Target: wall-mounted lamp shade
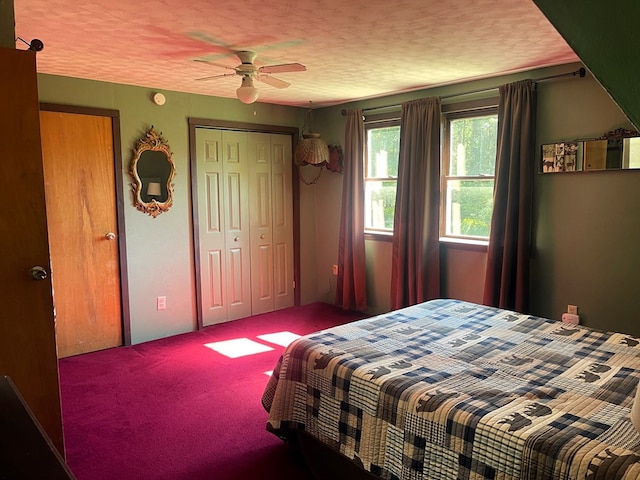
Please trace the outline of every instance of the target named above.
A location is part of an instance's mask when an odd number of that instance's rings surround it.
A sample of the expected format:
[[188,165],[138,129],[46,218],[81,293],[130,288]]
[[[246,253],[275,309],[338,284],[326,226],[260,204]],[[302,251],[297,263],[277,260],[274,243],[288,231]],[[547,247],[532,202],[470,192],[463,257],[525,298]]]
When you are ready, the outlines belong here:
[[253,103],[257,100],[258,96],[258,90],[253,84],[253,78],[249,76],[243,76],[241,85],[236,91],[237,98],[244,103],[249,104]]
[[302,140],[297,144],[295,152],[295,161],[297,165],[310,165],[321,166],[329,161],[329,152],[327,144],[321,138],[319,133],[305,133]]
[[147,191],[147,195],[150,196],[160,196],[161,194],[161,187],[160,183],[156,182],[150,182],[148,185]]

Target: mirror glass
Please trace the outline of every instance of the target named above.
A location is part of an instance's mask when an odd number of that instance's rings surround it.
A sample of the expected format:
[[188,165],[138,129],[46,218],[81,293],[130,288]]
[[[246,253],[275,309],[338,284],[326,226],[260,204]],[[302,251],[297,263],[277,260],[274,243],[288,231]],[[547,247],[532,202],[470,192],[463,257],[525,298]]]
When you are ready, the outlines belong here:
[[597,139],[579,140],[542,145],[540,172],[544,173],[559,172],[592,171],[631,169],[640,169],[640,132],[622,129],[618,129],[608,133]]
[[173,203],[173,185],[172,181],[175,174],[175,168],[168,143],[152,126],[148,132],[138,140],[130,168],[130,173],[134,181],[132,185],[134,197],[134,204],[138,210],[148,214],[155,218],[160,214],[169,210]]

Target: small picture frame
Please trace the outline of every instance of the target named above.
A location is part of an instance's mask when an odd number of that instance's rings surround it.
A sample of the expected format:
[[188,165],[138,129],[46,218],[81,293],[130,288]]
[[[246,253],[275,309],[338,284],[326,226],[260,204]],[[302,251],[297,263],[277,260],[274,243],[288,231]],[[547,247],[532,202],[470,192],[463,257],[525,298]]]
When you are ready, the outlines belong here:
[[541,156],[541,173],[576,171],[578,146],[578,142],[563,142],[559,143],[542,145]]

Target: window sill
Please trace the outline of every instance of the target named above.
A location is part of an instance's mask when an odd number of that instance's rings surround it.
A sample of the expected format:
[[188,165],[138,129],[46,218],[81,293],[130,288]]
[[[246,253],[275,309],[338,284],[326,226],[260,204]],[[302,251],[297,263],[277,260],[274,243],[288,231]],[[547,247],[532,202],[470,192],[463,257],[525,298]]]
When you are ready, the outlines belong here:
[[[447,237],[440,237],[439,240],[440,244],[448,248],[453,248],[462,250],[483,251],[487,251],[488,245],[488,240],[482,240],[466,239]],[[393,238],[393,233],[378,232],[366,231],[364,234],[365,240],[385,242],[392,242]]]
[[365,240],[369,240],[387,242],[392,242],[393,238],[393,232],[379,232],[365,231],[364,236]]
[[466,239],[447,237],[439,237],[440,244],[448,248],[452,248],[456,249],[476,251],[487,251],[488,247],[488,240],[482,240]]

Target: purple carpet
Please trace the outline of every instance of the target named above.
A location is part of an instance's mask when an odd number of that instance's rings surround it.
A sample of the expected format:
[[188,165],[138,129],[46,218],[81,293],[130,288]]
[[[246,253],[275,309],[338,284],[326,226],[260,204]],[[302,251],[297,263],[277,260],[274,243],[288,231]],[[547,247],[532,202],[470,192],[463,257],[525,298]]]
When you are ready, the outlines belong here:
[[[258,335],[284,331],[302,335],[360,318],[361,314],[345,311],[325,303],[314,303],[205,328],[199,331],[127,347],[115,348],[60,360],[60,380],[67,463],[78,480],[104,480],[257,479],[311,479],[304,466],[297,462],[283,442],[265,430],[267,415],[260,403],[262,391],[268,379],[265,373],[274,367],[283,347],[257,338]],[[236,358],[229,358],[206,346],[207,344],[244,337],[274,350]]]

